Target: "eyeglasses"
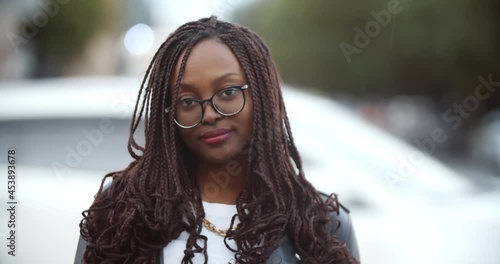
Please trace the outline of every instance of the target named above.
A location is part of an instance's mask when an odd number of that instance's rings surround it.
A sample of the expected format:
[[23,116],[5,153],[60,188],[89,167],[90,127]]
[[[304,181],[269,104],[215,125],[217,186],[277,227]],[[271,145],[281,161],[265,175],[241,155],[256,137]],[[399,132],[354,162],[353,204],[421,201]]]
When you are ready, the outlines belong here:
[[[174,120],[177,125],[182,128],[192,128],[198,125],[202,121],[204,114],[204,105],[206,102],[210,102],[217,113],[223,116],[232,116],[241,112],[244,107],[246,99],[244,91],[249,87],[246,83],[245,85],[238,87],[229,87],[221,90],[212,95],[210,99],[200,101],[189,98],[182,99],[175,104],[176,115]],[[171,111],[173,106],[165,108],[165,112],[168,113]]]

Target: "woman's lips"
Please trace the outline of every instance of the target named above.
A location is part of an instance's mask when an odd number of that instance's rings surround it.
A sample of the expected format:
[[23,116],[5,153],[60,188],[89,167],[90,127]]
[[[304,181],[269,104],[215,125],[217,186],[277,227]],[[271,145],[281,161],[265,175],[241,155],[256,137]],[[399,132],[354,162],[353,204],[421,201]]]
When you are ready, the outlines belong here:
[[226,140],[231,135],[232,131],[228,129],[219,129],[217,130],[209,131],[202,136],[201,139],[205,144],[215,144],[220,143]]

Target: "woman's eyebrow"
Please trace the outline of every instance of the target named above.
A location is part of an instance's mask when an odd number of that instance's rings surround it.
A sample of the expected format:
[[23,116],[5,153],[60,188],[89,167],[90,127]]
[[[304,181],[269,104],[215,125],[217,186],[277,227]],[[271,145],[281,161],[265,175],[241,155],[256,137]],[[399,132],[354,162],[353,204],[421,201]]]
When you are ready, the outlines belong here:
[[214,87],[217,86],[218,83],[231,76],[236,75],[240,75],[239,73],[233,72],[229,72],[227,73],[226,73],[222,75],[211,81],[211,85]]
[[[211,86],[215,88],[219,83],[231,76],[238,76],[241,74],[234,72],[228,72],[214,79],[210,82]],[[195,85],[190,84],[186,83],[180,83],[180,87],[184,88],[186,90],[196,91]]]
[[187,90],[196,90],[194,86],[194,85],[189,84],[185,83],[180,83],[180,87],[183,88],[185,88]]

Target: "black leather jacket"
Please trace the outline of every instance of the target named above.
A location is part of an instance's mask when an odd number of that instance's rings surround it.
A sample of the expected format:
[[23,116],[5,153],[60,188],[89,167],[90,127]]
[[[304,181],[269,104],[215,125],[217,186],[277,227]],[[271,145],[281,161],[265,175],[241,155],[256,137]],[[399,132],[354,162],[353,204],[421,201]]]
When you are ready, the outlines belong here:
[[[346,207],[339,203],[340,204],[339,211],[339,215],[333,214],[332,218],[338,219],[341,223],[341,225],[335,236],[342,241],[345,242],[351,253],[358,261],[360,261],[360,257],[355,233],[351,223],[350,211]],[[294,248],[290,241],[287,238],[274,252],[266,263],[267,264],[292,264],[299,263],[299,260],[296,256]],[[86,241],[80,236],[75,257],[75,264],[80,264],[86,247]],[[159,250],[158,264],[164,264],[163,250]],[[327,199],[327,195],[320,193],[323,199]]]

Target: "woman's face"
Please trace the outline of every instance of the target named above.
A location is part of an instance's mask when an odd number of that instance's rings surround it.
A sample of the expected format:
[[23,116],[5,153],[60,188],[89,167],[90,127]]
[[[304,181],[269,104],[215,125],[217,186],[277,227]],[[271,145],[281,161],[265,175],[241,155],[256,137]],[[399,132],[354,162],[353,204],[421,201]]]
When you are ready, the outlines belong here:
[[[178,128],[181,137],[191,151],[201,158],[213,163],[222,163],[235,159],[248,142],[252,130],[253,116],[253,106],[251,96],[251,86],[245,92],[245,104],[241,112],[232,116],[224,116],[218,113],[209,102],[203,104],[203,117],[200,123],[192,128]],[[186,62],[178,96],[178,100],[191,99],[200,101],[211,98],[215,93],[229,87],[240,87],[247,83],[246,77],[237,59],[229,47],[217,39],[207,39],[199,42],[194,46]],[[176,65],[170,87],[174,87],[178,77],[181,58]]]

